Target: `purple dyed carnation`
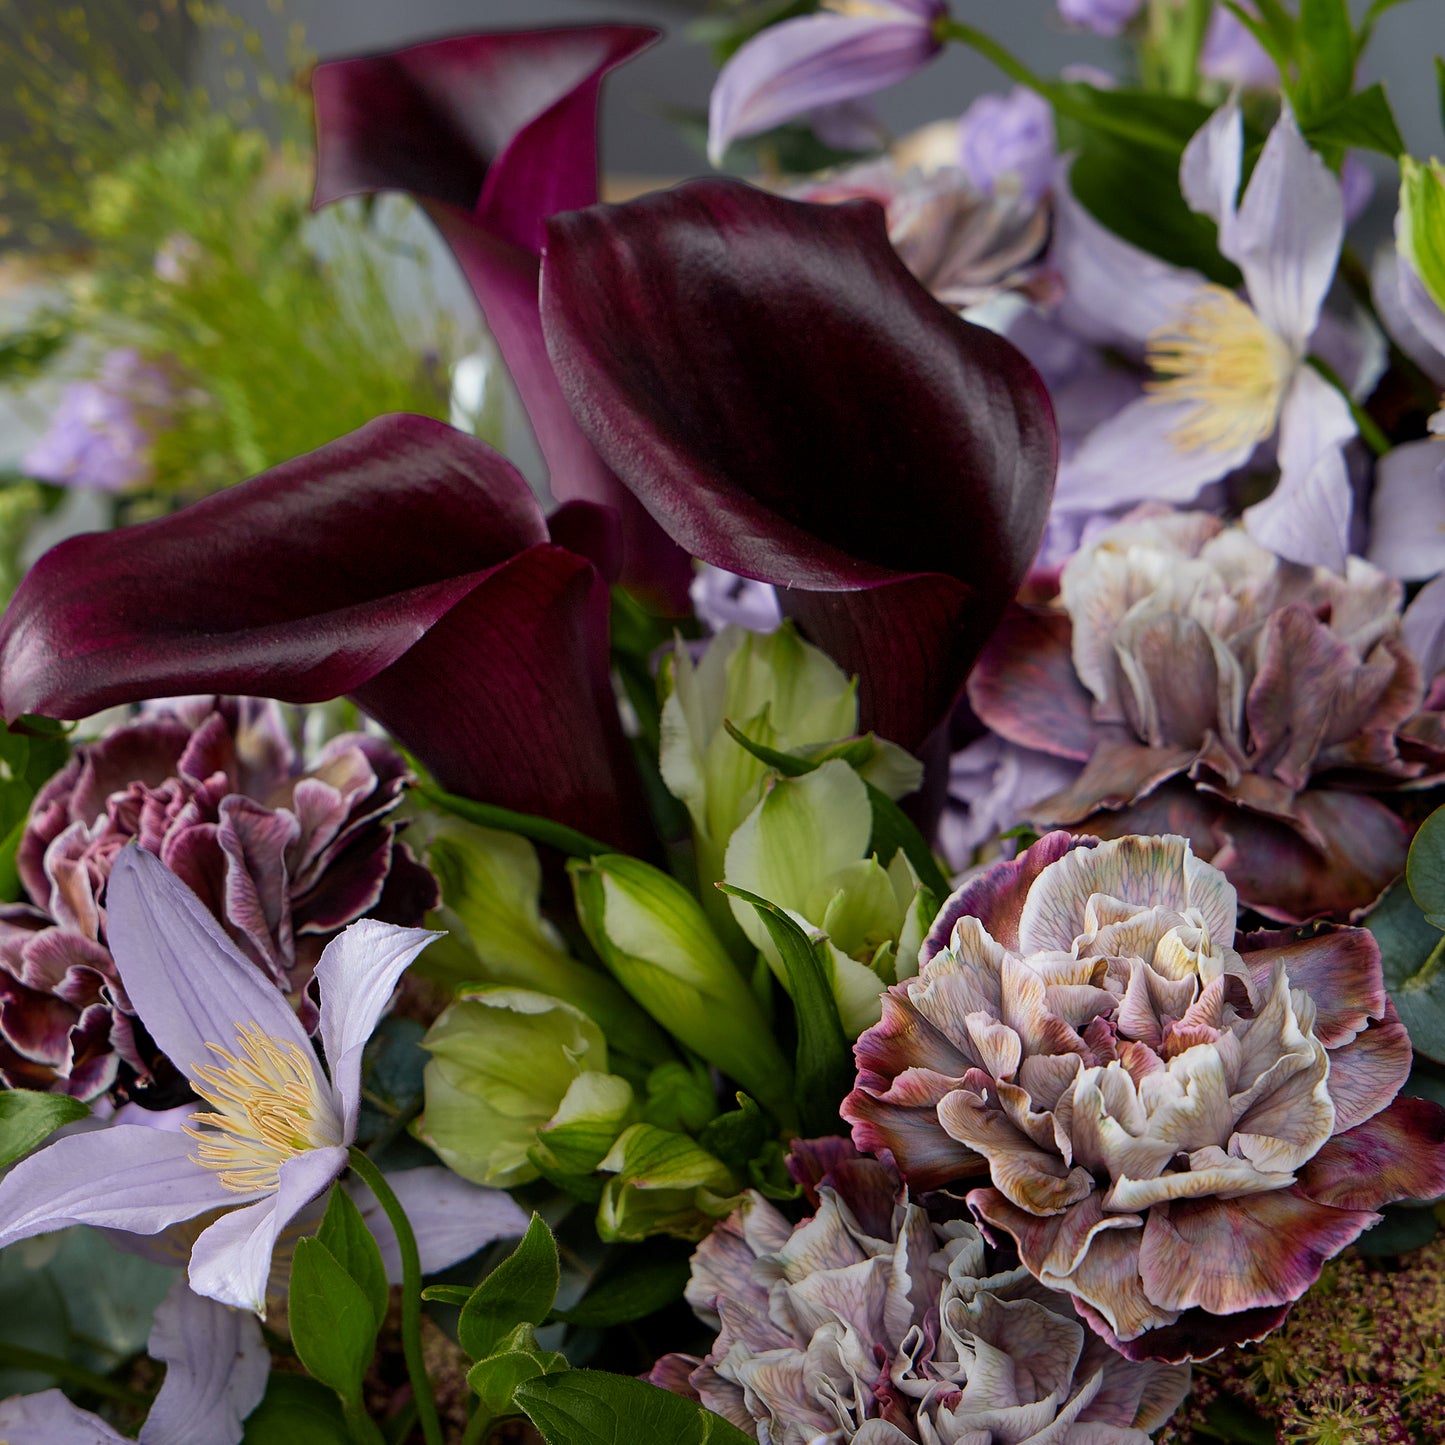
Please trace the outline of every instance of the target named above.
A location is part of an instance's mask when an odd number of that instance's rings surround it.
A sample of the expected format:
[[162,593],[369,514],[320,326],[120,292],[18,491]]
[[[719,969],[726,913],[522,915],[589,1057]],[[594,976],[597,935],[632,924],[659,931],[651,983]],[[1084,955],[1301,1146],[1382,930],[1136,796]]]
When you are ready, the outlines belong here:
[[106,354],[97,379],[68,384],[45,434],[24,456],[21,468],[33,478],[55,484],[92,487],[110,491],[122,491],[145,485],[151,478],[153,441],[173,403],[173,387],[164,372],[146,361],[134,349],[124,348]]
[[1051,107],[1043,98],[1021,86],[1006,95],[986,94],[974,101],[959,119],[959,167],[974,186],[989,196],[1012,187],[1035,202],[1052,189],[1056,147]]
[[346,924],[365,915],[415,925],[438,900],[435,882],[397,838],[398,825],[386,819],[400,801],[408,776],[402,759],[388,743],[360,735],[337,736],[306,765],[297,756],[275,702],[209,698],[172,701],[82,747],[36,797],[15,861],[29,901],[0,908],[0,1075],[9,1086],[56,1089],[89,1099],[120,1083],[125,1089],[173,1077],[135,1022],[105,937],[105,892],[112,864],[132,838],[156,855],[204,901],[242,952],[287,995],[309,1029],[317,1018],[307,987],[323,946]]

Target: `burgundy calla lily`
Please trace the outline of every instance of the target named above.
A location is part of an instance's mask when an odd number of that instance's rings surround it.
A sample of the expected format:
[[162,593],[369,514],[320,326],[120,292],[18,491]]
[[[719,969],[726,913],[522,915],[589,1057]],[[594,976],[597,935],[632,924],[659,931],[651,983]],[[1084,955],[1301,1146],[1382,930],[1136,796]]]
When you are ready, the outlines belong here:
[[538,437],[555,497],[606,502],[621,512],[627,553],[625,579],[663,603],[684,605],[691,566],[610,474],[574,424],[548,363],[538,315],[538,267],[546,220],[552,213],[592,205],[598,197],[597,114],[600,84],[609,71],[652,43],[658,32],[642,26],[590,26],[458,36],[379,55],[330,62],[317,67],[313,79],[317,129],[317,206],[350,195],[392,190],[408,193],[423,205],[456,256],[511,371]]
[[676,541],[703,560],[779,587],[785,610],[847,670],[860,675],[863,724],[906,746],[917,747],[952,707],[968,668],[1020,584],[1042,534],[1057,457],[1056,432],[1044,386],[1023,357],[1004,340],[953,315],[912,278],[889,245],[881,209],[869,201],[825,207],[781,199],[736,182],[706,179],[617,206],[599,206],[553,218],[543,265],[542,318],[554,367],[577,420],[605,460]]
[[[147,697],[200,692],[252,694],[303,704],[349,694],[418,756],[452,791],[567,823],[622,847],[641,848],[642,809],[608,681],[608,581],[589,558],[550,541],[547,522],[521,475],[488,445],[428,418],[386,416],[331,444],[167,517],[120,530],[74,537],[51,550],[27,574],[0,624],[0,706],[8,720],[26,712],[70,718]],[[604,542],[606,515],[578,502],[557,515],[573,546],[591,533]]]

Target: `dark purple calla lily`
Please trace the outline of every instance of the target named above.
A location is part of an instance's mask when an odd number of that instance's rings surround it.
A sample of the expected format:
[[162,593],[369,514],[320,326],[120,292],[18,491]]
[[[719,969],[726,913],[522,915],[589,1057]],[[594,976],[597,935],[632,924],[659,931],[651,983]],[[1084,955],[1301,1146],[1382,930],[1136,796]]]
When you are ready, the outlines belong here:
[[542,319],[554,368],[578,421],[601,455],[675,540],[705,561],[780,587],[784,609],[846,669],[860,675],[863,724],[906,746],[917,747],[951,708],[968,668],[1014,594],[1037,548],[1048,508],[1056,459],[1056,432],[1044,386],[1020,354],[998,336],[961,320],[927,294],[892,252],[880,208],[868,201],[824,207],[785,200],[735,182],[708,179],[617,206],[599,206],[552,219],[543,266]]
[[[553,542],[537,502],[516,469],[487,445],[430,419],[401,415],[380,418],[346,437],[160,520],[63,541],[30,569],[0,624],[0,706],[8,720],[26,712],[70,718],[146,697],[199,692],[253,694],[304,704],[349,694],[415,753],[445,787],[468,796],[549,817],[635,850],[644,816],[608,680],[608,581],[587,557]],[[605,526],[589,527],[580,502],[560,512],[574,547],[590,536],[605,544]]]
[[548,363],[538,315],[538,267],[546,219],[553,213],[592,205],[598,197],[597,120],[599,85],[610,70],[653,42],[658,32],[641,26],[591,26],[459,36],[374,56],[330,62],[317,67],[313,79],[318,145],[315,202],[318,206],[346,196],[392,190],[410,194],[423,205],[455,254],[517,383],[550,471],[552,492],[559,498],[605,502],[620,509],[626,543],[626,580],[666,605],[684,606],[691,566],[610,474],[574,424]]

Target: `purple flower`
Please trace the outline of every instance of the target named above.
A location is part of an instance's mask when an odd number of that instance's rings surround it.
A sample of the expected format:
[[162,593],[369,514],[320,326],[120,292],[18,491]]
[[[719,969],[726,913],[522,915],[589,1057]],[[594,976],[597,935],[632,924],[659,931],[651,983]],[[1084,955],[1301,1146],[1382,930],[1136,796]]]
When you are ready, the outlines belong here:
[[[1271,90],[1277,87],[1279,80],[1278,67],[1251,32],[1226,6],[1215,6],[1199,57],[1199,71],[1202,76],[1248,89]],[[1253,13],[1254,9],[1249,0],[1243,0],[1243,7]]]
[[756,581],[703,562],[689,590],[689,596],[698,619],[713,632],[719,632],[729,626],[738,626],[757,633],[771,633],[781,625],[783,618],[775,587],[768,583]]
[[37,795],[15,861],[30,902],[0,907],[0,1071],[11,1085],[61,1089],[89,1098],[112,1086],[122,1063],[140,1079],[154,1079],[159,1062],[137,1031],[106,943],[106,887],[113,862],[132,838],[158,857],[203,899],[237,946],[272,984],[292,999],[309,1028],[316,1018],[306,987],[324,944],[344,925],[366,914],[411,926],[437,902],[436,883],[408,852],[389,816],[400,802],[408,773],[394,747],[360,734],[333,737],[305,767],[296,755],[276,704],[257,700],[204,698],[172,701],[76,750],[67,764]]
[[1143,0],[1058,0],[1058,9],[1061,16],[1068,23],[1082,27],[1101,35],[1114,36],[1120,35],[1141,9]]
[[405,969],[436,934],[364,920],[352,925],[327,947],[315,969],[321,997],[319,1031],[330,1073],[323,1073],[306,1033],[279,991],[233,946],[202,902],[153,855],[129,847],[113,867],[109,892],[109,929],[119,977],[145,1028],[211,1109],[193,1114],[183,1133],[124,1124],[58,1138],[12,1169],[0,1184],[0,1246],[79,1223],[150,1235],[214,1210],[226,1211],[199,1235],[192,1250],[189,1277],[194,1291],[222,1303],[263,1313],[273,1248],[286,1225],[343,1172],[360,1113],[362,1051]]
[[708,156],[718,166],[732,141],[772,129],[785,122],[827,106],[868,96],[912,75],[938,53],[942,45],[937,28],[948,12],[943,0],[828,0],[826,13],[799,17],[767,28],[743,45],[724,67],[711,93]]
[[959,164],[964,173],[978,189],[989,195],[1014,189],[1035,203],[1052,188],[1055,165],[1055,135],[1051,107],[1042,97],[1020,85],[1006,95],[986,94],[977,98],[959,119]]
[[138,352],[128,348],[107,353],[97,378],[68,384],[44,436],[27,452],[21,462],[22,470],[37,479],[59,485],[94,487],[110,491],[128,490],[148,483],[152,473],[152,444],[174,399],[171,384],[162,370],[144,361]]

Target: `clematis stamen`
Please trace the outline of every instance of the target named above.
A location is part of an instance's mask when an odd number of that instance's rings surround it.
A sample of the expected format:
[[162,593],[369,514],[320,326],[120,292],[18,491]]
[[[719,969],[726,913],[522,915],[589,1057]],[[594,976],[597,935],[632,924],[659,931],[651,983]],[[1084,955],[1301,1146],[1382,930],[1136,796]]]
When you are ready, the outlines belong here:
[[1157,401],[1194,403],[1186,419],[1169,437],[1180,450],[1230,451],[1249,442],[1264,441],[1275,429],[1284,390],[1295,362],[1285,342],[1268,329],[1249,305],[1223,286],[1203,285],[1180,317],[1150,334],[1145,357],[1156,374],[1145,388]]
[[295,1043],[270,1037],[253,1022],[237,1028],[240,1057],[218,1044],[206,1043],[223,1063],[197,1067],[192,1087],[213,1109],[192,1114],[184,1130],[199,1143],[194,1161],[218,1172],[222,1186],[237,1193],[277,1189],[280,1166],[300,1153],[341,1143],[342,1129],[334,1108],[323,1092],[315,1063]]

